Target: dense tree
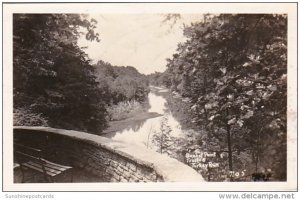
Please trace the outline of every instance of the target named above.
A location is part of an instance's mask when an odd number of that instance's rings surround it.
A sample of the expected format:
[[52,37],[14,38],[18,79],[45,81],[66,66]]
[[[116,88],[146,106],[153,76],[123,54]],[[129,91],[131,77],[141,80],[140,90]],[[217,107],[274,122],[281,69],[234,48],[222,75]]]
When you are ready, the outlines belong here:
[[171,79],[170,81],[168,71],[164,71],[166,72],[157,72],[147,75],[147,76],[149,83],[150,84],[156,86],[161,86],[170,87],[171,85]]
[[118,102],[135,100],[142,103],[146,100],[149,92],[148,81],[145,75],[138,72],[134,67],[128,66],[127,67],[121,66],[114,66],[109,63],[103,61],[99,61],[95,66],[95,71],[96,79],[99,84],[99,86],[108,94],[106,95],[107,99],[106,100],[108,104],[117,104]]
[[171,135],[172,130],[171,129],[168,123],[168,118],[165,116],[163,116],[163,117],[160,124],[160,128],[159,132],[155,132],[152,137],[152,143],[156,145],[158,147],[157,151],[162,154],[165,154],[170,155],[171,153],[172,146],[174,145],[174,139]]
[[[193,122],[207,131],[207,138],[204,138],[207,149],[213,151],[222,151],[228,153],[228,160],[227,171],[233,171],[247,168],[248,172],[258,171],[260,167],[273,169],[276,180],[286,180],[286,120],[287,98],[286,94],[287,54],[287,19],[285,15],[206,15],[204,20],[185,28],[185,34],[188,39],[185,43],[179,45],[177,52],[168,63],[169,80],[172,84],[171,89],[186,97],[191,98],[191,108],[194,114]],[[242,158],[241,153],[246,156],[246,160]],[[253,158],[250,164],[248,157]],[[278,167],[278,162],[283,163]],[[271,161],[270,157],[275,158]]]
[[[49,126],[82,130],[92,132],[99,132],[106,126],[105,119],[105,109],[102,100],[103,92],[98,89],[93,73],[93,69],[87,56],[77,44],[78,39],[82,33],[81,31],[85,30],[86,40],[99,41],[98,34],[93,31],[96,26],[96,20],[87,21],[84,16],[73,14],[15,14],[13,17],[13,81],[14,103],[14,111],[19,113],[25,111],[46,120]],[[15,115],[15,124],[19,126],[17,116],[23,115]]]

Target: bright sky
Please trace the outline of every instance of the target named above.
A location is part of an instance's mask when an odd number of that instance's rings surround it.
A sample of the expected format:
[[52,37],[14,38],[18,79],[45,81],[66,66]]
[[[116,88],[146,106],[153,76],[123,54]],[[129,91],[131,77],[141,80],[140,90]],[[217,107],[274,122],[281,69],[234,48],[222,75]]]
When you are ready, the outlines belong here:
[[101,43],[89,42],[83,39],[79,40],[79,45],[88,47],[85,51],[93,61],[95,64],[98,60],[102,60],[118,66],[133,66],[140,72],[146,74],[152,73],[156,71],[161,72],[166,69],[166,59],[171,57],[175,52],[179,42],[183,42],[187,39],[183,35],[183,23],[190,25],[191,22],[199,21],[202,17],[202,15],[181,15],[181,17],[173,28],[170,28],[171,22],[162,23],[165,15],[159,14],[104,14],[102,15],[90,15],[90,17],[96,19],[98,22],[96,31],[100,34]]

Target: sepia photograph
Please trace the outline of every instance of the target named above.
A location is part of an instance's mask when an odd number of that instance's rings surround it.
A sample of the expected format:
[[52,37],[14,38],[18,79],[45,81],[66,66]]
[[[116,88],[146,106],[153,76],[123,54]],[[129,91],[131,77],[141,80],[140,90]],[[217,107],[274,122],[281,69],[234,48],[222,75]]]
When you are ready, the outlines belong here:
[[[277,190],[296,189],[297,163],[297,93],[296,86],[297,78],[296,47],[296,35],[290,39],[289,34],[296,29],[295,4],[274,5],[274,10],[262,12],[249,12],[212,9],[199,9],[198,13],[192,7],[208,7],[200,3],[196,4],[108,4],[99,3],[85,5],[92,10],[79,10],[80,4],[40,4],[46,10],[38,9],[37,5],[7,4],[7,25],[3,30],[10,41],[11,55],[7,57],[3,67],[9,69],[10,81],[4,81],[4,88],[11,88],[4,95],[11,95],[3,104],[11,119],[3,133],[3,141],[10,141],[4,148],[4,161],[8,158],[6,171],[9,177],[3,184],[23,188],[32,184],[50,187],[59,183],[68,185],[92,183],[98,185],[109,183],[126,185],[148,183],[154,184],[175,183],[186,183],[193,184],[192,190],[201,191],[206,183],[216,184],[219,191],[221,186],[238,182],[257,190],[263,190],[260,184],[276,184]],[[151,189],[144,185],[144,190],[160,190],[159,188]],[[239,5],[245,11],[247,4]],[[52,5],[67,10],[51,8]],[[211,4],[212,8],[222,6]],[[233,189],[238,190],[236,184]]]

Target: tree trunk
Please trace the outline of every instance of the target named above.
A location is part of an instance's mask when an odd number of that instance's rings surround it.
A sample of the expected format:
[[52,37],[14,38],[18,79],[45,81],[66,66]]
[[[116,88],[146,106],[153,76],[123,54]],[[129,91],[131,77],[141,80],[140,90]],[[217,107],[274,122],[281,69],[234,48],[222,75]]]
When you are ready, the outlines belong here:
[[162,140],[160,140],[160,144],[161,148],[160,147],[160,152],[162,155],[163,147],[163,137],[162,139],[163,136],[163,132],[160,139]]
[[[231,146],[232,148],[231,141],[231,136],[230,125],[227,125],[227,136],[228,152],[228,157],[229,167],[229,171],[233,171],[232,155],[232,151]],[[230,181],[233,181],[232,177],[230,177]]]
[[256,144],[256,152],[255,167],[255,172],[259,171],[258,170],[258,166],[260,153],[260,131],[258,131],[258,134]]

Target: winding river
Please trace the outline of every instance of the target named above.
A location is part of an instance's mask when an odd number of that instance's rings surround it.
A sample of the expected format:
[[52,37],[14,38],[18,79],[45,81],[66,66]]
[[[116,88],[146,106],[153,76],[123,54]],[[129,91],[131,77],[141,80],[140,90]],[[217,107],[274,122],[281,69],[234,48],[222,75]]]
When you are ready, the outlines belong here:
[[[161,133],[162,123],[166,124],[170,129],[170,135],[173,137],[179,138],[184,136],[181,126],[177,120],[173,117],[171,113],[167,108],[167,100],[162,96],[155,93],[152,90],[148,95],[150,107],[148,112],[154,112],[160,114],[160,116],[153,118],[145,119],[147,120],[140,122],[135,123],[137,124],[132,124],[131,127],[115,133],[104,136],[116,140],[124,142],[142,146],[146,148],[153,149],[158,149],[152,142],[153,135]],[[162,91],[167,89],[155,87],[155,90]]]

